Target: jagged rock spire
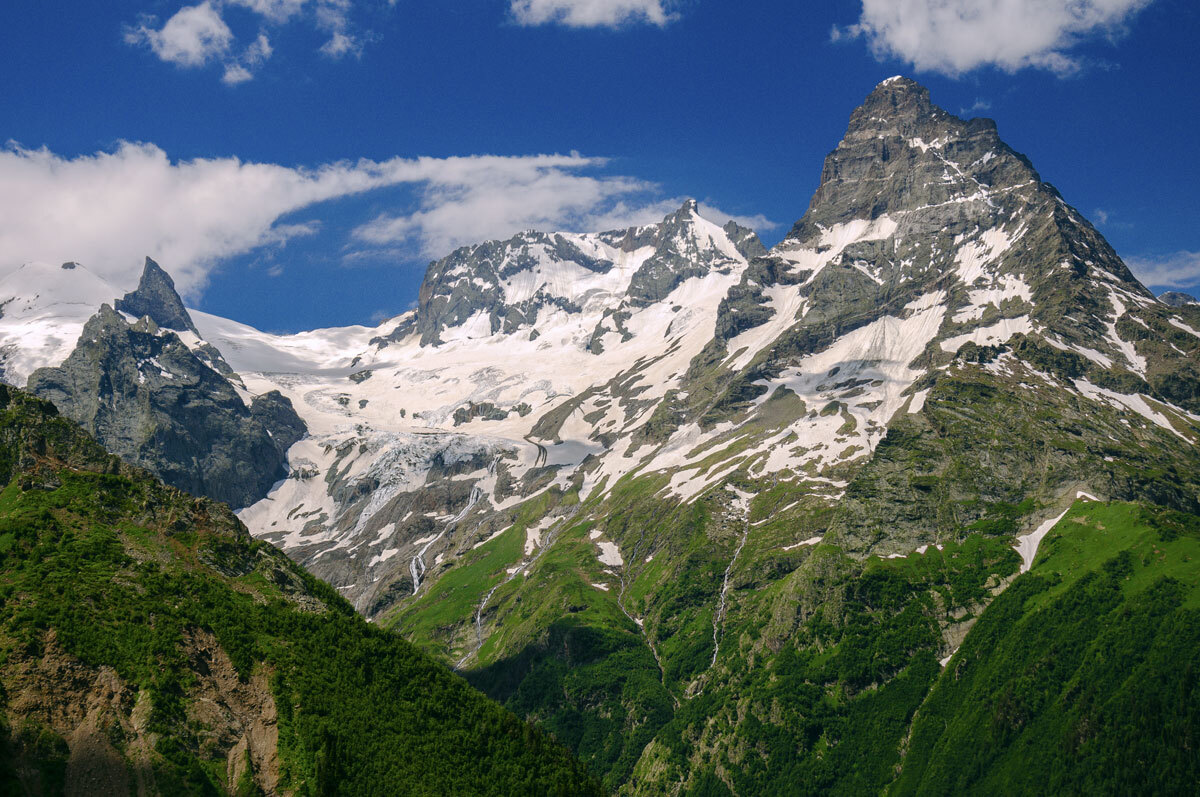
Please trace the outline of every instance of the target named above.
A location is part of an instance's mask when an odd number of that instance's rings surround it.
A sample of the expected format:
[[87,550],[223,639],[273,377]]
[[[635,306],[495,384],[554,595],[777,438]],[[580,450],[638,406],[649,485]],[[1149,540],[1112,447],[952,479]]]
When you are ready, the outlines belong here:
[[188,331],[199,335],[175,288],[172,278],[151,257],[146,257],[143,272],[136,290],[127,294],[115,303],[116,310],[138,317],[150,317],[159,327],[176,331]]
[[1001,142],[994,121],[982,118],[963,120],[931,103],[928,90],[914,80],[897,76],[879,83],[851,116],[846,132],[836,149],[826,157],[819,186],[806,213],[787,237],[806,238],[819,228],[854,219],[873,219],[882,215],[953,203],[978,194],[980,190],[1041,182],[1028,160]]

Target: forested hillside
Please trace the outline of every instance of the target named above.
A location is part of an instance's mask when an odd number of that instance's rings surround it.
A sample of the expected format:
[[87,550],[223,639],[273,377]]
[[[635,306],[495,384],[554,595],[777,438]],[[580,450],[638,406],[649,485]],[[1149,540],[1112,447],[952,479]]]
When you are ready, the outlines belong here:
[[225,506],[186,495],[108,455],[46,403],[4,386],[0,389],[0,587],[0,681],[3,685],[0,790],[7,794],[473,794],[590,794],[600,790],[567,752],[533,727],[500,708],[410,644],[361,620],[344,600],[266,543],[255,541]]

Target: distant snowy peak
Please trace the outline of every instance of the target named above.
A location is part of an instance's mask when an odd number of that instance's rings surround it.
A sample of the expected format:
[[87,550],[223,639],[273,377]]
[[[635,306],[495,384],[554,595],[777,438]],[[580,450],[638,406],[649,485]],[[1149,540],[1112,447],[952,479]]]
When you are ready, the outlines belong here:
[[1172,307],[1182,307],[1200,305],[1196,298],[1189,294],[1177,291],[1168,291],[1159,295],[1158,299],[1162,303]]
[[660,223],[609,232],[584,234],[525,232],[505,241],[491,241],[462,248],[431,264],[421,287],[417,310],[378,343],[385,345],[417,334],[423,346],[521,331],[536,337],[543,323],[597,324],[604,318],[614,319],[610,326],[620,326],[620,317],[661,301],[683,282],[713,272],[727,273],[744,268],[749,259],[765,252],[755,233],[731,222],[723,226],[702,217],[696,203],[690,200]]
[[142,320],[149,321],[156,334],[173,334],[206,365],[225,377],[236,378],[219,351],[205,341],[193,323],[167,272],[151,259],[146,257],[144,269],[136,290],[125,292],[74,261],[61,264],[29,263],[0,280],[0,379],[18,386],[24,386],[32,373],[40,368],[59,366],[74,351],[89,320],[97,316],[106,305],[131,326]]
[[41,312],[54,308],[65,315],[75,315],[78,311],[68,309],[74,307],[89,307],[94,309],[104,302],[112,302],[121,292],[111,284],[78,263],[68,262],[57,265],[36,262],[26,264],[0,280],[0,302],[4,302],[4,314],[8,316]]
[[0,375],[7,383],[23,386],[31,373],[38,368],[62,362],[73,350],[87,320],[95,314],[102,304],[115,302],[121,291],[83,266],[73,262],[59,264],[29,263],[4,277],[0,282]]

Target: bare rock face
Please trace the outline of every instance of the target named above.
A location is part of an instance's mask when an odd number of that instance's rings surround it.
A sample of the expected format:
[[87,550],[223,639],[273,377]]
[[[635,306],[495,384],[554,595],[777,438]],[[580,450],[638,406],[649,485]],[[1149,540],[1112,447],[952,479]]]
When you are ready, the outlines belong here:
[[[41,774],[47,762],[47,744],[21,728],[45,728],[66,742],[58,752],[65,795],[158,794],[153,773],[153,759],[157,735],[149,730],[150,705],[146,695],[123,681],[111,667],[89,667],[62,650],[51,631],[39,657],[16,656],[7,678],[9,724],[17,726],[17,774],[28,793],[39,794]],[[196,629],[188,633],[187,655],[196,680],[186,696],[189,722],[203,740],[205,757],[227,759],[227,781],[231,791],[241,783],[251,782],[265,795],[277,795],[279,775],[277,716],[267,676],[261,672],[242,682],[228,657],[211,634]]]
[[[90,668],[61,650],[53,632],[49,633],[40,657],[15,656],[7,683],[9,724],[17,726],[16,752],[17,774],[28,793],[38,793],[48,757],[57,756],[63,774],[66,795],[153,793],[153,781],[148,758],[152,745],[134,726],[131,716],[136,703],[136,691],[125,684],[110,667]],[[66,742],[65,749],[47,751],[46,736],[33,728],[48,728]],[[113,746],[114,737],[125,741],[128,758]]]
[[77,348],[60,367],[40,369],[30,376],[28,390],[54,403],[63,414],[80,424],[110,451],[159,475],[165,482],[183,490],[240,507],[257,501],[284,475],[287,449],[305,434],[305,427],[286,398],[275,391],[256,397],[247,405],[228,376],[211,367],[210,361],[188,347],[175,332],[162,328],[148,314],[132,325],[106,304],[86,325]]
[[137,289],[115,302],[115,310],[140,318],[149,316],[159,327],[179,332],[188,331],[199,335],[175,288],[172,278],[152,259],[147,256],[145,266]]
[[249,779],[267,795],[277,794],[279,775],[277,712],[267,675],[258,670],[246,681],[241,680],[229,657],[210,633],[199,630],[188,632],[186,644],[190,667],[199,675],[188,697],[188,720],[207,729],[208,757],[225,756],[227,783],[234,787]]

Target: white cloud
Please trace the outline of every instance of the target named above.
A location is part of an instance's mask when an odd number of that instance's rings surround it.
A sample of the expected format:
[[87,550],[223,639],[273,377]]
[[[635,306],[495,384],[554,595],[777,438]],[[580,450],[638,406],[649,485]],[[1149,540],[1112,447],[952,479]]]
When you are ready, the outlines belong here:
[[231,63],[226,65],[221,81],[228,85],[236,85],[247,82],[253,79],[253,74],[248,68],[236,63]]
[[235,85],[253,79],[253,70],[266,61],[274,52],[266,35],[260,33],[257,39],[249,45],[237,61],[227,63],[222,80],[229,85]]
[[323,54],[336,60],[348,54],[360,54],[362,45],[354,38],[340,31],[335,31],[327,42],[319,48]]
[[1154,257],[1131,257],[1125,259],[1128,266],[1144,285],[1168,288],[1185,288],[1200,285],[1200,252],[1179,251],[1173,254]]
[[918,71],[931,71],[956,76],[987,64],[1011,72],[1027,67],[1044,68],[1063,75],[1079,70],[1080,61],[1068,52],[1082,40],[1095,35],[1118,35],[1124,24],[1153,0],[864,0],[859,23],[833,31],[833,39],[864,37],[877,58],[895,58],[911,63]]
[[138,264],[146,254],[161,260],[184,291],[194,296],[203,286],[210,268],[222,258],[313,232],[312,225],[277,225],[280,216],[312,204],[411,179],[412,161],[336,163],[313,169],[299,169],[227,158],[172,162],[158,146],[125,142],[114,151],[64,159],[44,149],[30,150],[11,145],[0,152],[0,181],[7,189],[0,193],[0,270],[6,271],[30,260],[56,261],[78,260],[120,286],[136,281]]
[[351,7],[350,0],[318,0],[315,11],[317,26],[330,34],[330,39],[319,48],[323,54],[334,59],[340,58],[348,54],[360,55],[362,47],[361,42],[349,32],[350,22],[349,18]]
[[458,246],[487,239],[504,238],[526,229],[605,229],[658,220],[664,215],[661,202],[637,201],[653,190],[654,185],[629,177],[599,177],[577,173],[581,170],[602,166],[605,160],[572,155],[531,158],[507,158],[488,156],[440,160],[422,159],[422,192],[419,209],[404,215],[384,214],[357,228],[354,236],[374,245],[404,244],[425,257],[439,257]]
[[[226,258],[315,233],[319,222],[281,223],[281,217],[318,203],[388,186],[410,185],[419,193],[417,208],[407,215],[380,215],[353,232],[356,240],[431,257],[442,256],[459,244],[509,236],[528,228],[585,230],[610,229],[657,221],[683,202],[656,197],[656,186],[632,177],[589,174],[607,161],[580,155],[480,156],[340,162],[307,169],[221,158],[173,161],[156,145],[123,142],[113,151],[65,159],[45,149],[25,149],[11,143],[0,154],[0,275],[32,260],[52,262],[80,261],[121,288],[135,284],[145,255],[152,256],[170,270],[183,293],[194,298],[201,292],[212,269]],[[723,221],[728,217],[715,208],[701,208],[707,217]]]
[[966,107],[960,109],[960,115],[965,116],[969,116],[974,114],[986,112],[991,110],[992,106],[991,102],[985,99],[977,98],[972,106]]
[[147,44],[160,59],[182,66],[197,67],[222,56],[229,51],[233,35],[216,8],[207,0],[199,5],[183,7],[167,21],[161,29],[156,30],[144,24],[126,31],[125,40],[132,44]]
[[733,221],[740,226],[749,228],[759,232],[777,228],[780,223],[772,221],[760,213],[750,216],[728,214],[718,208],[702,201],[699,205],[700,214],[705,218],[723,225],[729,221]]
[[198,5],[182,7],[160,29],[156,29],[157,19],[148,16],[140,25],[126,29],[125,39],[129,44],[146,45],[162,60],[182,66],[197,67],[216,61],[224,67],[222,79],[229,86],[251,81],[257,69],[273,52],[266,33],[260,30],[258,37],[238,54],[236,38],[224,17],[231,9],[244,10],[258,16],[263,27],[275,28],[299,19],[330,36],[318,50],[333,59],[361,54],[364,36],[356,32],[351,17],[354,8],[352,0],[206,0]]
[[630,23],[647,23],[663,27],[676,17],[669,12],[665,0],[511,0],[510,9],[518,24],[533,26],[547,24],[559,24],[569,27],[616,27]]
[[[659,222],[682,205],[685,198],[653,199],[654,184],[628,177],[595,177],[574,173],[581,169],[602,165],[605,161],[572,155],[570,159],[506,159],[482,157],[438,162],[438,168],[426,178],[419,209],[404,215],[382,214],[354,231],[355,238],[373,245],[390,247],[392,255],[405,251],[427,258],[441,257],[459,246],[492,239],[505,239],[524,230],[587,232],[613,230]],[[721,224],[731,220],[758,231],[779,226],[760,214],[752,217],[730,215],[707,203],[699,204],[703,217]]]
[[273,22],[279,23],[284,22],[300,13],[307,0],[224,0],[228,5],[243,7],[260,15]]

